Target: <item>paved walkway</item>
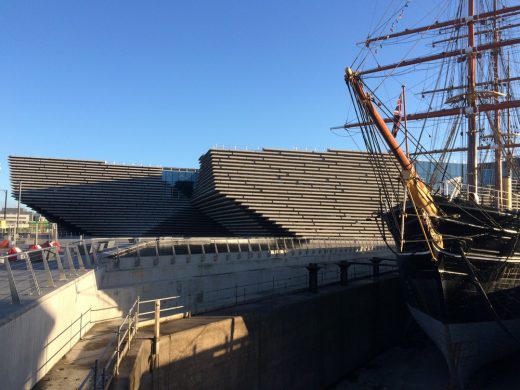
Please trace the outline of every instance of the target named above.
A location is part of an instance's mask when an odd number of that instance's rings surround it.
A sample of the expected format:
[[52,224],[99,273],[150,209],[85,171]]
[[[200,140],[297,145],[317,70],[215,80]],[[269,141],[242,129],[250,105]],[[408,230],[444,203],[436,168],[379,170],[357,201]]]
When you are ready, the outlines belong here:
[[99,367],[103,367],[106,363],[114,347],[114,344],[116,331],[122,320],[119,319],[97,324],[71,349],[33,389],[40,390],[50,390],[73,389],[77,388],[82,382],[88,374],[96,359],[103,357],[99,362]]

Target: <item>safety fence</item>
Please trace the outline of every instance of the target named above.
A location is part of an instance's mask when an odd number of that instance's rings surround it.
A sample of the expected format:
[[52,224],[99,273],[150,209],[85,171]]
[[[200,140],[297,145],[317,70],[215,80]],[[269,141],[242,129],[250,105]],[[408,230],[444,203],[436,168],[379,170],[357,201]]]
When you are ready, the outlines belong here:
[[168,257],[171,264],[175,264],[178,259],[182,258],[189,262],[195,259],[202,261],[213,260],[236,260],[266,257],[298,256],[307,255],[349,254],[387,250],[387,244],[381,240],[346,240],[333,238],[329,239],[310,239],[281,237],[257,238],[213,238],[202,239],[198,238],[182,239],[164,237],[166,238],[146,239],[138,240],[133,244],[127,245],[123,248],[116,246],[109,255],[116,261],[105,260],[112,269],[128,266],[127,260],[131,261],[131,267],[141,266],[144,258],[152,259],[151,265],[158,265],[160,258]]
[[[114,378],[119,375],[119,368],[122,361],[130,349],[140,327],[147,326],[153,323],[157,327],[164,313],[169,313],[183,309],[183,305],[167,305],[161,308],[161,302],[175,302],[180,296],[172,296],[150,300],[142,300],[138,297],[117,329],[114,337],[91,367],[88,373],[77,389],[82,389],[103,390],[108,389]],[[155,305],[153,311],[145,308],[151,304]]]
[[115,239],[97,239],[93,240],[74,241],[62,246],[51,246],[44,248],[19,252],[0,256],[0,303],[9,301],[13,304],[19,304],[45,294],[85,273],[87,269],[95,267],[100,264],[100,259],[114,247],[119,245]]
[[227,260],[309,255],[319,255],[324,256],[375,251],[386,249],[386,245],[381,240],[361,240],[357,241],[336,239],[314,240],[295,238],[235,238],[231,239],[217,238],[182,238],[166,237],[145,239],[127,237],[123,238],[103,238],[87,240],[72,241],[61,247],[51,247],[0,256],[0,303],[9,301],[15,305],[42,295],[81,275],[88,269],[102,265],[108,269],[117,269],[130,259],[132,268],[145,264],[158,265],[160,258],[168,258],[171,265],[181,258],[188,262],[196,259],[201,261],[226,259]]
[[[107,389],[110,385],[113,379],[119,375],[119,366],[128,352],[141,327],[154,325],[155,329],[153,341],[157,343],[159,335],[158,326],[161,321],[174,317],[190,315],[252,302],[288,292],[296,292],[308,289],[312,291],[312,282],[309,275],[303,275],[275,280],[259,294],[257,285],[264,285],[269,282],[263,282],[243,284],[228,288],[217,289],[205,292],[207,296],[214,297],[205,300],[206,310],[175,303],[183,297],[177,296],[147,300],[142,300],[138,297],[119,326],[113,340],[96,360],[78,389],[92,390]],[[318,283],[320,287],[339,283],[343,285],[365,279],[376,279],[384,275],[395,273],[397,268],[395,259],[376,259],[365,262],[349,261],[343,262],[337,270],[327,269],[330,264],[322,264],[323,268],[318,265]],[[155,305],[155,310],[144,307],[151,304]],[[348,276],[343,272],[348,268]]]

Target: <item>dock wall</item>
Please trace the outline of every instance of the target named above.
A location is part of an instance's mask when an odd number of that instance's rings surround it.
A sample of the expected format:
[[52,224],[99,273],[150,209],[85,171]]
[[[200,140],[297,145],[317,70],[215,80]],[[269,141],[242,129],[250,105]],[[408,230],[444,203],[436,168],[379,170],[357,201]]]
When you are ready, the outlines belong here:
[[88,270],[86,273],[51,292],[28,305],[21,310],[1,319],[0,324],[0,339],[2,343],[0,350],[0,378],[2,378],[1,389],[30,389],[62,358],[93,325],[97,321],[121,315],[121,311],[117,308],[115,301],[98,289],[95,270]]
[[400,293],[399,280],[395,277],[388,277],[378,281],[358,283],[347,288],[333,287],[316,294],[302,293],[288,296],[284,302],[273,305],[265,304],[255,304],[238,310],[235,316],[217,312],[201,325],[178,331],[161,337],[159,351],[160,368],[151,372],[149,368],[151,348],[151,342],[146,342],[141,345],[129,379],[130,389],[153,388],[206,388],[291,389],[324,388],[333,385],[352,370],[361,366],[383,350],[399,342],[403,334],[408,315]]
[[[103,272],[99,274],[99,284],[101,289],[116,302],[123,311],[128,310],[138,297],[144,300],[176,295],[181,297],[179,303],[193,314],[205,312],[232,305],[274,293],[283,293],[308,287],[308,273],[306,266],[310,263],[318,263],[320,267],[319,278],[319,285],[339,282],[339,262],[347,260],[353,262],[349,269],[349,278],[368,276],[372,274],[371,259],[375,257],[387,258],[393,256],[386,247],[369,247],[302,250],[293,250],[278,254],[272,254],[268,251],[209,254],[200,254],[169,256],[133,256],[121,257],[117,263],[108,263]],[[393,263],[380,265],[382,271],[387,270]]]
[[95,270],[78,271],[54,290],[27,303],[0,320],[0,339],[3,343],[0,352],[0,377],[5,378],[1,387],[8,389],[28,389],[34,386],[76,343],[96,322],[121,317],[129,308],[138,296],[142,299],[151,299],[175,295],[182,297],[175,304],[184,305],[184,310],[193,313],[203,313],[253,300],[269,295],[286,293],[308,287],[308,273],[305,266],[312,262],[320,263],[319,285],[337,282],[339,273],[338,261],[353,260],[362,265],[352,265],[349,270],[350,277],[371,275],[370,257],[386,255],[385,249],[370,247],[364,248],[300,250],[281,252],[263,251],[204,255],[200,254],[169,256],[122,257],[116,261],[108,262]]

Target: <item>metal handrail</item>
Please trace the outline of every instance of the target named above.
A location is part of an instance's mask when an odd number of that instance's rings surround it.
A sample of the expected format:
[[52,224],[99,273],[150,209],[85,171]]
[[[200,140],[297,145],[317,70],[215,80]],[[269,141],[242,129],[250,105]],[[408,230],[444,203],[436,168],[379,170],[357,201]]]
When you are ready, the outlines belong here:
[[[171,300],[180,298],[180,296],[172,296],[155,299],[142,301],[141,302],[139,296],[134,302],[126,315],[118,327],[113,340],[114,348],[103,367],[101,376],[98,375],[98,364],[105,354],[104,350],[96,361],[94,365],[89,371],[77,389],[108,389],[113,379],[119,375],[119,368],[122,361],[130,349],[131,345],[137,334],[140,326],[140,317],[149,312],[140,313],[140,305],[160,301]],[[171,310],[174,308],[164,308],[159,311],[162,312]],[[89,386],[91,378],[94,378],[92,382],[92,386]],[[185,306],[177,306],[175,309],[183,308]]]
[[[285,237],[264,237],[242,238],[212,238],[208,239],[202,238],[189,238],[181,239],[173,237],[161,237],[159,238],[148,238],[139,240],[134,245],[129,245],[125,248],[118,248],[112,251],[110,255],[116,258],[134,253],[140,258],[142,249],[151,249],[155,248],[155,257],[160,256],[160,252],[166,247],[171,247],[168,255],[175,257],[178,255],[174,247],[186,247],[188,256],[197,255],[205,256],[210,254],[233,253],[256,253],[264,250],[262,246],[267,247],[267,251],[272,255],[284,255],[294,251],[305,250],[317,250],[324,251],[337,249],[358,248],[363,251],[369,248],[382,248],[387,246],[383,239],[361,239],[351,240],[336,238],[321,239]],[[226,247],[225,251],[221,252],[217,249],[217,245],[221,245]],[[247,249],[242,250],[241,246],[247,246]],[[273,248],[268,244],[274,244]],[[192,253],[195,249],[198,253]],[[205,246],[209,247],[208,251]]]
[[[46,292],[45,288],[56,288],[55,276],[51,271],[50,262],[55,261],[58,273],[57,277],[61,282],[76,278],[87,268],[94,267],[107,262],[102,257],[106,258],[115,257],[114,267],[118,266],[120,258],[130,251],[136,251],[137,256],[136,265],[140,260],[140,250],[144,248],[155,248],[155,259],[154,264],[159,261],[159,257],[165,255],[164,247],[170,247],[170,255],[173,263],[179,248],[185,247],[189,258],[194,255],[207,256],[228,255],[235,253],[239,256],[252,256],[256,253],[267,252],[267,256],[284,256],[312,251],[320,253],[337,253],[342,250],[367,251],[365,250],[385,248],[385,241],[372,239],[351,240],[338,238],[320,239],[311,239],[288,237],[260,237],[227,239],[217,237],[199,238],[160,237],[140,239],[136,238],[107,238],[85,239],[74,241],[63,246],[59,252],[55,247],[27,251],[16,254],[0,256],[0,261],[4,261],[9,283],[9,289],[12,303],[17,304],[21,303],[20,293],[28,288],[20,289],[14,277],[30,281],[29,293],[39,295]],[[24,260],[29,277],[15,276],[9,260],[14,258]],[[42,260],[46,282],[42,284],[39,280],[32,266],[32,260],[37,256]],[[120,240],[126,241],[127,247],[120,247]],[[110,248],[104,246],[114,242],[114,246]],[[113,258],[107,261],[114,262]]]
[[[500,191],[491,186],[478,186],[478,194],[480,198],[481,203],[486,204],[490,204],[497,199],[503,202],[507,200],[507,196],[505,195],[505,191]],[[455,198],[460,198],[466,196],[468,191],[468,183],[457,183],[452,185],[459,191]],[[513,206],[513,210],[518,210],[520,206],[520,193],[513,190],[511,194]],[[448,194],[444,196],[450,196]]]
[[[101,376],[99,375],[98,368],[98,364],[105,352],[96,360],[95,365],[91,368],[82,382],[78,389],[107,389],[112,381],[119,373],[119,367],[123,359],[128,352],[132,342],[136,336],[141,325],[149,325],[151,321],[141,320],[142,317],[155,313],[155,311],[141,311],[141,305],[161,302],[171,300],[175,300],[181,298],[179,295],[154,299],[142,300],[138,297],[131,307],[119,326],[114,339],[114,348],[102,370]],[[395,264],[385,264],[384,262],[396,263],[394,259],[377,259],[377,262],[347,262],[353,266],[362,266],[373,267],[373,271],[372,275],[366,275],[349,277],[350,281],[360,280],[371,277],[378,277],[386,274],[395,273],[397,268]],[[212,290],[205,292],[209,295],[223,291],[235,290],[235,301],[230,305],[229,300],[232,296],[223,297],[205,302],[213,303],[217,301],[227,302],[219,307],[214,305],[210,308],[213,310],[238,304],[238,290],[243,289],[244,293],[243,297],[246,298],[245,288],[254,285],[267,284],[272,282],[271,281],[243,284],[220,289]],[[293,290],[296,288],[303,289],[307,279],[306,275],[275,280],[278,282],[285,282],[297,279],[300,280],[295,284],[289,284],[285,283],[285,286],[276,288],[273,281],[272,293],[282,290]],[[184,308],[184,305],[179,305],[172,307],[165,307],[160,309],[160,313]],[[378,270],[380,266],[390,268],[389,270],[383,271]],[[262,297],[266,296],[265,291],[261,291]],[[92,386],[87,386],[92,378]],[[339,272],[333,272],[337,278]],[[324,284],[331,284],[330,279]],[[326,281],[322,276],[322,282]],[[253,295],[258,295],[258,291]],[[339,282],[336,280],[331,283]]]
[[[99,243],[113,240],[96,240],[82,240],[72,242],[60,247],[49,247],[38,249],[28,250],[13,254],[7,254],[0,256],[0,263],[4,264],[7,276],[12,304],[22,304],[21,293],[28,290],[30,295],[40,296],[48,291],[57,287],[56,280],[62,281],[66,281],[74,279],[79,276],[88,268],[96,267],[99,262],[98,258],[102,254],[104,255],[105,250],[100,250]],[[42,262],[44,274],[36,273],[32,263]],[[29,287],[22,287],[18,285],[16,279],[24,281],[29,281]],[[19,266],[25,263],[25,269]],[[45,277],[44,281],[38,280]],[[52,271],[57,271],[57,275]],[[19,271],[23,271],[22,275]]]

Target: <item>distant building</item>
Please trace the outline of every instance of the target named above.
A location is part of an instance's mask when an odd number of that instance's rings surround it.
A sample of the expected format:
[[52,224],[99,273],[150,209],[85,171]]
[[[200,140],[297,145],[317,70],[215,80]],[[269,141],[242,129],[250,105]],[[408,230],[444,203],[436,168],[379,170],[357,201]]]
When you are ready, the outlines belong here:
[[[22,181],[22,202],[48,219],[59,224],[60,229],[93,236],[283,236],[312,238],[381,239],[381,222],[374,217],[380,210],[379,176],[374,175],[368,153],[334,150],[315,152],[268,149],[253,151],[211,149],[200,158],[200,169],[168,168],[110,164],[100,161],[23,157],[9,156],[10,175],[13,189]],[[399,176],[397,169],[393,168],[388,179],[391,185],[402,191],[402,187],[395,185]],[[402,199],[402,195],[397,194],[396,199]]]
[[[40,219],[40,215],[25,209],[21,208],[20,213],[19,220],[19,226],[24,228],[29,226],[30,222],[38,221]],[[7,227],[14,227],[16,224],[18,213],[18,208],[6,208],[5,212]],[[0,211],[0,220],[4,220],[4,210],[3,207]]]

